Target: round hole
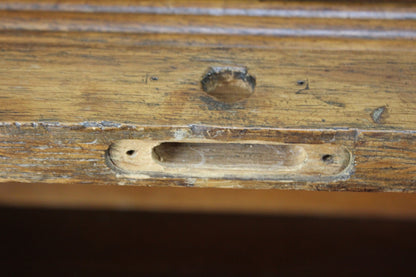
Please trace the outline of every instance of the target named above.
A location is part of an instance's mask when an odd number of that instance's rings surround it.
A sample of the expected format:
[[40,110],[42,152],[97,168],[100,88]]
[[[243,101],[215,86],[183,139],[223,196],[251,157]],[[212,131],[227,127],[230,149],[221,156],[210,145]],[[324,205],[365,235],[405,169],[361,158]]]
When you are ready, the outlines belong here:
[[126,155],[131,156],[135,153],[135,150],[128,150],[127,152],[126,150]]
[[210,67],[205,73],[201,81],[202,90],[219,102],[233,103],[253,95],[256,84],[256,78],[249,74],[246,67]]
[[326,154],[322,156],[322,161],[326,162],[327,163],[333,163],[334,161],[334,156],[329,154]]

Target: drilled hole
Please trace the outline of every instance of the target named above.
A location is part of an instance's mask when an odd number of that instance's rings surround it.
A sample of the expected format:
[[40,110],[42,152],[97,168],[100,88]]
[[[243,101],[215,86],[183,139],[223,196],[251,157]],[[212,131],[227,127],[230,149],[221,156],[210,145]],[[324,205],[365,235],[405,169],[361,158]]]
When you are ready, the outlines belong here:
[[210,67],[204,75],[201,81],[202,89],[209,95],[219,101],[227,103],[235,102],[248,97],[253,93],[256,85],[256,78],[253,76],[248,74],[247,68],[243,67]]
[[135,154],[135,150],[128,150],[127,152],[126,150],[126,155],[131,156],[133,156]]
[[322,161],[326,162],[327,163],[333,163],[334,161],[334,156],[329,154],[326,154],[322,156]]

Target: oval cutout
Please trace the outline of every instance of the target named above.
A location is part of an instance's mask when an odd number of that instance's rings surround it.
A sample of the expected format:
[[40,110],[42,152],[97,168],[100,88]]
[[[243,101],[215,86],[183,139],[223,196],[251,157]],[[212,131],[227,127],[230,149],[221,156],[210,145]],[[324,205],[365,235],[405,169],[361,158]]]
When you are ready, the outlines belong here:
[[182,142],[164,142],[153,148],[152,153],[153,159],[164,167],[191,167],[205,169],[218,169],[251,170],[256,171],[260,170],[273,171],[285,167],[300,167],[306,158],[306,153],[302,147],[294,145],[281,145],[259,144],[247,143],[249,144],[237,143],[204,143]]
[[106,158],[109,166],[120,173],[128,174],[132,178],[158,177],[187,178],[214,178],[237,179],[277,180],[292,181],[330,181],[348,178],[353,170],[354,164],[352,153],[345,146],[329,144],[286,144],[269,142],[253,141],[230,142],[204,141],[193,140],[189,141],[163,141],[127,139],[117,141],[111,145],[107,152]]

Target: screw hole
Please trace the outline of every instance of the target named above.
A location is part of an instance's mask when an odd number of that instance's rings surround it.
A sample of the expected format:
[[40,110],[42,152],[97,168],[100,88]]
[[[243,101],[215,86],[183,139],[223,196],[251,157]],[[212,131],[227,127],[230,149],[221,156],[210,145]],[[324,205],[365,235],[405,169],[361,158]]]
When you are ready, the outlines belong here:
[[127,152],[126,150],[126,155],[131,156],[135,153],[135,150],[128,150]]
[[333,163],[334,161],[334,156],[329,154],[326,154],[322,156],[322,161],[328,163]]

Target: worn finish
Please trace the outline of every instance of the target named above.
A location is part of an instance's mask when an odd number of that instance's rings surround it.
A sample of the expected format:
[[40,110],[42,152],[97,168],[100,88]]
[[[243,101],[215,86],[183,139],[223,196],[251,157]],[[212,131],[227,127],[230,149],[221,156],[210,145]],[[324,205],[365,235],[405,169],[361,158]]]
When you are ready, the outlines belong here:
[[[195,125],[187,127],[140,127],[109,122],[85,122],[68,126],[44,123],[36,124],[6,124],[1,127],[2,141],[0,152],[1,171],[0,176],[2,181],[44,182],[54,183],[117,184],[214,187],[302,189],[314,190],[371,191],[416,191],[414,162],[416,158],[414,149],[416,145],[413,132],[383,132],[348,130],[299,130],[248,128],[226,128],[199,126]],[[136,176],[117,173],[108,167],[105,162],[105,152],[113,142],[126,138],[181,141],[187,139],[226,141],[249,141],[258,140],[294,144],[314,144],[329,143],[345,146],[352,150],[355,160],[355,169],[347,181],[322,182],[305,182],[238,180],[232,180],[197,178],[155,178],[136,180]]]
[[[31,1],[0,2],[0,181],[62,183],[121,184],[175,186],[226,187],[364,191],[416,191],[416,96],[415,5],[407,1],[374,5],[371,1],[348,6],[343,2],[333,5],[328,1],[308,3],[301,1],[283,2],[229,1],[170,1],[169,11],[161,4],[144,1],[112,3],[95,1],[88,3],[72,0],[53,5],[49,0],[35,5]],[[243,143],[247,141],[276,144],[306,144],[310,146],[325,144],[349,149],[354,157],[354,169],[346,180],[285,180],[269,181],[208,179],[204,176],[188,178],[155,178],[137,180],[106,166],[105,152],[113,142],[124,139],[148,139],[177,142],[189,140]],[[255,86],[240,81],[248,78],[221,78],[228,84],[213,94],[203,86],[209,68],[242,68],[255,77]],[[218,96],[230,91],[230,82],[238,97],[222,98]],[[198,3],[200,9],[192,9]]]
[[135,13],[140,14],[144,13],[161,14],[186,15],[244,16],[261,17],[311,18],[372,19],[415,19],[414,13],[416,9],[412,0],[380,0],[376,1],[370,0],[327,0],[321,1],[295,0],[287,1],[275,0],[271,1],[245,0],[164,0],[157,1],[141,0],[119,0],[115,2],[110,0],[64,0],[59,2],[51,0],[20,0],[14,1],[0,0],[0,8],[9,11],[33,11],[103,13]]
[[201,88],[209,95],[219,102],[231,103],[239,101],[252,95],[256,85],[256,80],[254,76],[249,75],[246,67],[210,67],[201,79]]
[[[363,47],[360,40],[351,43],[348,49],[331,49],[329,44],[320,49],[301,49],[310,40],[284,39],[298,45],[294,48],[276,45],[266,49],[251,47],[237,47],[221,44],[206,47],[202,45],[188,46],[163,45],[165,41],[158,38],[148,41],[138,35],[120,43],[107,43],[113,36],[106,34],[93,39],[86,34],[69,34],[61,38],[55,36],[52,42],[41,33],[7,33],[0,43],[2,54],[0,74],[5,79],[0,84],[2,99],[1,122],[30,122],[47,121],[76,123],[86,121],[103,121],[126,122],[139,125],[184,125],[195,124],[249,127],[310,128],[347,128],[403,130],[412,129],[416,120],[416,99],[413,94],[416,86],[415,67],[412,61],[416,59],[413,41],[403,41],[403,48],[392,49],[387,41],[386,49],[357,49]],[[200,82],[207,67],[217,65],[245,65],[258,80],[254,94],[245,100],[232,104],[213,101],[201,88]],[[388,115],[384,123],[374,122],[373,111],[388,104]],[[297,93],[306,86],[298,85],[298,80],[308,80],[308,88]],[[179,36],[170,39],[187,41],[193,37]],[[382,47],[385,41],[380,41],[377,47]],[[151,76],[156,76],[159,80],[152,80]],[[343,42],[334,40],[335,45]]]
[[348,148],[331,144],[286,144],[271,142],[239,140],[226,142],[206,138],[196,140],[166,141],[144,140],[133,139],[116,141],[110,147],[106,156],[109,166],[116,171],[126,174],[130,177],[139,179],[153,177],[209,178],[224,179],[278,180],[286,182],[300,181],[307,182],[326,182],[349,179],[354,169],[354,159],[351,152]]

